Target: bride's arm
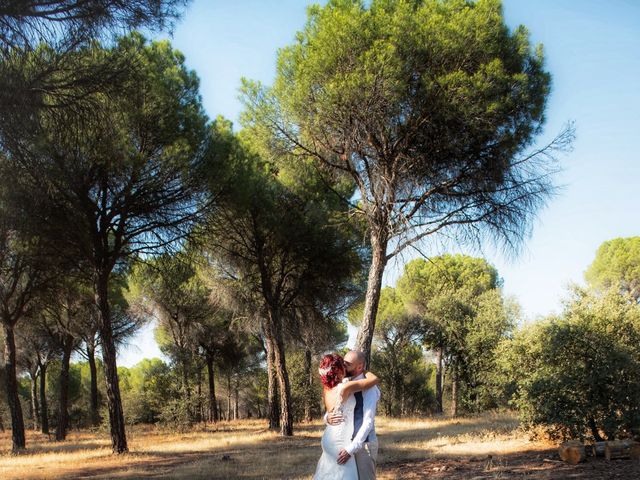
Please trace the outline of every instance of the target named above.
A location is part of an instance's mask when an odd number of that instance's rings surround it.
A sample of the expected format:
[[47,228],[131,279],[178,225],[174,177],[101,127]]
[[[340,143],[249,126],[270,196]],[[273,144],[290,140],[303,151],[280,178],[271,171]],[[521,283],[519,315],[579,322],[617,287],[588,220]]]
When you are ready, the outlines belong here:
[[379,378],[374,374],[370,372],[367,372],[364,379],[356,380],[348,382],[344,384],[343,391],[343,396],[345,397],[352,393],[360,391],[366,390],[380,383]]

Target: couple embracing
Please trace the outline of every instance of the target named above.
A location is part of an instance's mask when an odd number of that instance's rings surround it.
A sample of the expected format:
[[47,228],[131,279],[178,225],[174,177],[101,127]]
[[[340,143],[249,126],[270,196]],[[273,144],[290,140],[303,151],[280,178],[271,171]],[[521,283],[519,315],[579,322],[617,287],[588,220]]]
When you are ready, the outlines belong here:
[[377,403],[380,397],[380,392],[377,386],[379,378],[369,372],[364,372],[365,358],[361,351],[349,351],[344,358],[336,354],[328,354],[322,358],[319,369],[320,376],[323,387],[323,399],[326,410],[325,419],[327,426],[322,437],[322,454],[317,466],[313,480],[364,480],[375,479],[375,470],[377,458],[378,444],[375,432],[374,420]]

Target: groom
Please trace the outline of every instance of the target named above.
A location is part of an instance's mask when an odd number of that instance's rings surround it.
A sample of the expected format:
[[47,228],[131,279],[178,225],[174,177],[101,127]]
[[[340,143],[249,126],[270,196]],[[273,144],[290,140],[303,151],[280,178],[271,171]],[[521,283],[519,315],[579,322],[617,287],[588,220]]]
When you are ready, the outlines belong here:
[[[357,466],[359,480],[368,480],[377,478],[375,472],[378,449],[378,443],[375,431],[375,420],[376,406],[380,396],[380,392],[377,386],[364,391],[355,393],[356,403],[354,414],[354,433],[351,443],[339,452],[338,463],[343,464],[347,462],[354,455]],[[364,354],[359,351],[349,351],[344,357],[347,376],[351,377],[350,380],[356,380],[364,378],[365,360]],[[342,420],[341,414],[327,414],[327,422],[331,425],[338,425]]]

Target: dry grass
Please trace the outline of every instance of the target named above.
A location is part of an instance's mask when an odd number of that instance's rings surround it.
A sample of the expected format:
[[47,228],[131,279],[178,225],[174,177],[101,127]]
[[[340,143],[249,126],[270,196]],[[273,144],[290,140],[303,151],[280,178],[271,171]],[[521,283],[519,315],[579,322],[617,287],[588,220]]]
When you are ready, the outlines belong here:
[[[15,456],[10,455],[10,433],[0,434],[0,479],[114,478],[271,478],[307,479],[311,477],[320,454],[320,438],[323,427],[320,422],[297,426],[294,438],[283,438],[266,430],[263,421],[248,420],[228,423],[220,423],[209,429],[182,434],[166,432],[151,428],[135,428],[127,431],[131,453],[121,456],[111,456],[108,436],[74,431],[64,443],[56,443],[41,435],[29,433],[27,453]],[[493,414],[475,418],[449,419],[376,419],[380,444],[379,463],[379,479],[397,478],[393,466],[399,463],[419,461],[436,458],[468,458],[544,449],[549,445],[530,442],[517,428],[517,422],[511,414]]]

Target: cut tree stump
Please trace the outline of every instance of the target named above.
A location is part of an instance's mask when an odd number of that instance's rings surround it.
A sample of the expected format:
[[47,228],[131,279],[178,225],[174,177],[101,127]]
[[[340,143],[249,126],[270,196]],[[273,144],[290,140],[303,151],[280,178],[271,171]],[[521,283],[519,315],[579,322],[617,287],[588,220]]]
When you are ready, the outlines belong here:
[[609,461],[613,459],[632,458],[636,459],[640,458],[640,444],[631,440],[619,440],[617,441],[607,441],[605,447],[605,458]]
[[585,445],[578,441],[573,440],[563,443],[559,448],[558,452],[561,459],[566,462],[570,464],[575,465],[585,460],[586,458],[586,450]]

